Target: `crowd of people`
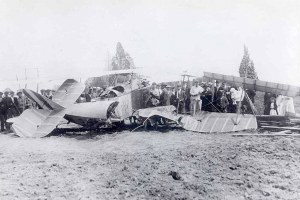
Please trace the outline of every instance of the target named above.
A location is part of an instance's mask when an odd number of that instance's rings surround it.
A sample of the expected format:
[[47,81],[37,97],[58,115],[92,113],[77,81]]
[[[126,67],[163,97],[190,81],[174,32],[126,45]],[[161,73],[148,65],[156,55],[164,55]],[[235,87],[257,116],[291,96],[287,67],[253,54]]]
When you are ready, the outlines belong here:
[[254,102],[254,98],[256,94],[255,91],[251,90],[243,89],[243,86],[237,87],[231,86],[223,82],[223,83],[216,81],[215,83],[209,82],[205,82],[193,81],[192,86],[188,82],[181,85],[171,86],[164,84],[160,84],[152,83],[150,90],[150,97],[147,102],[147,107],[163,106],[172,105],[176,107],[178,113],[189,113],[192,115],[198,114],[201,110],[206,111],[212,112],[235,113],[252,113],[251,102]]

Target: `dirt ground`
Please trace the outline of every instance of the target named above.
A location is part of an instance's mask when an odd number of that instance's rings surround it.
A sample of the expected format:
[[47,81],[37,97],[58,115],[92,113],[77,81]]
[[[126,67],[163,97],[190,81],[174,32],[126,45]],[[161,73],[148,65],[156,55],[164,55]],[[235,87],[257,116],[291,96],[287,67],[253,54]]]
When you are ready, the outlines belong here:
[[286,200],[291,199],[300,200],[300,137],[290,136],[276,136],[272,137],[254,136],[248,136],[238,137],[231,134],[203,134],[177,130],[166,132],[125,132],[94,136],[81,135],[73,136],[66,135],[35,139],[19,138],[9,134],[0,134],[0,199],[111,199],[211,199],[215,200],[254,199],[282,199]]

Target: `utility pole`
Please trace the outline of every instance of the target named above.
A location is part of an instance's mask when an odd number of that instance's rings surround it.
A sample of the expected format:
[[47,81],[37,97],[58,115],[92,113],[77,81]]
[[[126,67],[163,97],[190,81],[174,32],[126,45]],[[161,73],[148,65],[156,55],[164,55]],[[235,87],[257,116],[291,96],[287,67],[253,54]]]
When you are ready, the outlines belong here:
[[37,94],[39,90],[39,70],[40,69],[36,68],[37,72],[37,92],[36,90]]
[[25,89],[27,89],[27,69],[25,67]]
[[110,67],[110,55],[108,50],[107,53],[107,67],[108,71],[111,70]]
[[27,81],[28,79],[27,74],[27,70],[31,69],[36,70],[37,76],[37,89],[36,87],[38,93],[39,85],[39,71],[38,67],[33,67],[35,68],[26,68],[24,69],[25,73],[25,81],[26,81],[25,85],[25,89],[27,89]]

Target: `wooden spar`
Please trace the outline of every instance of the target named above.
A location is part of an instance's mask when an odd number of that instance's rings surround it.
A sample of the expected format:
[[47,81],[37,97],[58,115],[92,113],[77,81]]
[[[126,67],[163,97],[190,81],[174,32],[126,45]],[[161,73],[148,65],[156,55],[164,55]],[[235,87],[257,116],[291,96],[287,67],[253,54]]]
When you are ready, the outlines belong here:
[[296,127],[285,127],[271,126],[261,126],[262,128],[273,129],[282,129],[289,130],[300,131],[300,128]]

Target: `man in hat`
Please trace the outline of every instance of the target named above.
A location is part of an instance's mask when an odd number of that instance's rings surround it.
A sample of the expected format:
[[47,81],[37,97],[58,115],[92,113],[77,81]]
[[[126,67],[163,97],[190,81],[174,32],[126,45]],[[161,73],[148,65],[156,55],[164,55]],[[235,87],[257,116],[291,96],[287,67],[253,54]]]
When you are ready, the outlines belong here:
[[[204,90],[200,85],[199,87],[199,82],[197,81],[196,80],[193,86],[192,86],[190,91],[191,99],[191,106],[192,116],[194,116],[196,114],[197,110],[199,110],[199,112],[201,112],[202,102],[200,98],[201,95]],[[198,109],[197,108],[198,106]]]

